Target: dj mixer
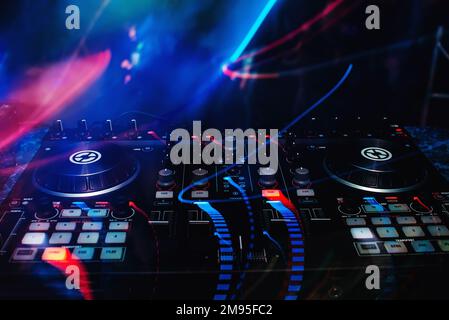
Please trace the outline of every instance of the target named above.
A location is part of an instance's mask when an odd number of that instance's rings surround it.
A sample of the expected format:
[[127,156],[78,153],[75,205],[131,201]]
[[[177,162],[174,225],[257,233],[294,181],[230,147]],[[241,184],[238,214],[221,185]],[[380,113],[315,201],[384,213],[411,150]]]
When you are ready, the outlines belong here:
[[[80,121],[77,128],[67,130],[60,120],[47,133],[38,152],[18,181],[0,210],[0,298],[97,299],[199,299],[230,300],[253,299],[378,299],[447,297],[449,256],[449,185],[418,149],[404,127],[390,123],[387,119],[369,127],[363,122],[351,121],[351,129],[332,123],[325,126],[313,124],[319,119],[310,118],[307,125],[281,134],[279,138],[279,165],[277,171],[257,164],[172,165],[169,155],[172,144],[167,133],[144,129],[134,119],[129,128],[118,128],[109,119],[101,130],[90,130],[85,120]],[[378,288],[367,287],[368,266],[379,267],[380,281]],[[77,269],[81,277],[80,290],[71,290],[67,283],[70,267]]]

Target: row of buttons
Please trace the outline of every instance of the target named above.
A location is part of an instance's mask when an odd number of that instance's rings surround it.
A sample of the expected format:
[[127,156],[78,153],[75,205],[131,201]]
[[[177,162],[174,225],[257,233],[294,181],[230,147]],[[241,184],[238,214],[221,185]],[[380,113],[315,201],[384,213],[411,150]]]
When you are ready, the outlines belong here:
[[[22,245],[32,245],[36,246],[45,245],[47,238],[47,234],[42,232],[30,232],[25,234],[22,240]],[[68,232],[56,232],[51,235],[48,241],[49,244],[54,244],[65,245],[70,243],[72,239],[72,233]],[[77,242],[79,244],[94,244],[99,243],[100,233],[96,232],[82,232],[78,235]],[[118,244],[126,242],[126,232],[107,232],[105,237],[104,242],[108,244]]]
[[[83,222],[81,228],[82,230],[87,231],[97,231],[102,230],[103,226],[103,222]],[[55,226],[55,230],[60,231],[74,231],[77,226],[77,222],[58,222]],[[30,224],[29,229],[31,231],[48,231],[50,228],[50,222],[35,222]],[[129,230],[129,222],[109,222],[109,230]]]
[[[379,204],[371,204],[367,205],[363,205],[363,208],[366,213],[375,213],[386,212],[385,207]],[[393,212],[398,212],[396,213],[403,212],[410,212],[410,208],[405,204],[388,204],[388,211]]]
[[[108,216],[109,210],[110,209],[99,208],[96,208],[92,209],[88,209],[87,212],[87,217],[96,218],[104,218]],[[61,212],[61,217],[70,218],[74,218],[81,217],[83,213],[83,209],[74,208],[70,208],[72,209],[63,209]]]
[[[103,260],[122,260],[126,249],[122,247],[106,247],[102,248],[88,247],[82,247],[74,248],[71,255],[69,249],[58,247],[49,247],[44,249],[41,256],[41,260],[46,261],[63,261],[68,259],[81,260],[94,260],[98,259]],[[15,261],[31,261],[36,259],[40,250],[37,248],[17,248],[14,252],[12,258]]]
[[[367,224],[366,218],[346,218],[346,224],[349,226],[363,226]],[[412,216],[404,216],[400,217],[395,217],[397,223],[403,225],[413,224],[417,224],[416,218]],[[391,218],[387,217],[374,217],[370,219],[370,220],[373,225],[388,225],[392,224]],[[437,216],[421,216],[420,219],[422,223],[427,224],[438,224],[442,222],[441,218]]]
[[[351,228],[351,234],[354,239],[371,239],[376,238],[370,228]],[[399,237],[399,233],[395,227],[379,227],[375,229],[380,238],[395,238]],[[424,237],[425,235],[424,231],[421,227],[417,226],[409,226],[407,227],[402,227],[402,231],[406,237],[412,238],[419,237]],[[428,231],[433,237],[449,236],[449,230],[446,226],[442,225],[427,226]]]
[[[387,241],[385,242],[366,242],[356,243],[357,251],[362,255],[370,255],[383,254],[382,249],[385,250],[385,253],[392,254],[404,254],[410,252],[405,242],[395,241]],[[414,253],[429,253],[436,252],[436,248],[439,248],[443,252],[449,252],[449,240],[439,240],[434,242],[427,240],[417,240],[411,242],[410,245]]]

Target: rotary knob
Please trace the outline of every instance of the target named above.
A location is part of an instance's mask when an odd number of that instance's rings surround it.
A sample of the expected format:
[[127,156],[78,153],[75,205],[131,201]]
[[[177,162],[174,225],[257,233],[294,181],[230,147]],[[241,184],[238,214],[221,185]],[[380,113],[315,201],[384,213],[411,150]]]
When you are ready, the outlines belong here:
[[54,218],[58,216],[59,212],[58,208],[53,207],[52,203],[49,201],[41,201],[37,206],[35,210],[35,218],[39,219],[40,220],[45,220]]
[[351,198],[346,198],[339,204],[338,209],[342,214],[350,216],[353,215],[357,215],[361,213],[361,209],[359,203],[355,200]]
[[307,168],[301,167],[298,168],[294,170],[294,175],[293,182],[295,186],[300,187],[305,187],[309,185],[311,181],[310,180],[310,172]]
[[130,218],[135,214],[135,210],[127,205],[119,205],[112,210],[111,216],[116,219],[121,220]]
[[410,208],[414,211],[418,213],[430,213],[434,210],[433,209],[431,206],[427,205],[422,201],[420,197],[414,196],[416,197],[413,197],[411,205],[410,203]]
[[276,177],[276,170],[273,169],[269,167],[262,167],[258,169],[259,179],[258,181],[259,183],[262,187],[273,187],[277,184]]
[[163,188],[169,188],[173,186],[174,186],[175,182],[174,175],[174,171],[170,169],[166,168],[159,170],[158,175],[158,180],[157,182],[158,186],[162,187]]
[[194,184],[198,187],[202,187],[206,186],[208,182],[207,180],[208,170],[201,168],[199,168],[192,171],[193,178],[192,176],[192,179]]

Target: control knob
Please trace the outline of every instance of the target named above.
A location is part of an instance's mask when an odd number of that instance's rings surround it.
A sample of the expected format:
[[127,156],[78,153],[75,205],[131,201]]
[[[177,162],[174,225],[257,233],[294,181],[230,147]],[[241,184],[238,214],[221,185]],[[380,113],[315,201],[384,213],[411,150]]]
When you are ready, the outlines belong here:
[[294,170],[294,175],[293,182],[295,186],[300,187],[306,187],[311,183],[310,178],[310,173],[309,169],[302,167],[300,167]]
[[419,197],[415,196],[415,198],[414,196],[411,205],[410,203],[410,208],[414,211],[418,213],[430,213],[434,210],[433,209],[432,207],[425,204]]
[[169,188],[173,186],[174,186],[175,182],[174,175],[174,171],[170,169],[166,168],[159,170],[158,175],[158,180],[157,182],[158,186],[162,187],[163,188]]
[[42,220],[51,219],[57,217],[59,213],[59,209],[55,208],[50,201],[44,200],[38,203],[35,209],[35,218]]
[[355,200],[346,198],[339,204],[338,209],[342,214],[350,216],[353,215],[357,215],[361,213],[361,209],[358,202]]
[[120,204],[116,206],[115,206],[111,213],[111,216],[116,219],[121,220],[130,218],[135,214],[135,210],[132,208],[127,204]]
[[192,176],[192,179],[194,184],[198,187],[205,187],[208,183],[207,179],[208,172],[207,170],[202,168],[199,168],[192,171],[193,178]]
[[277,184],[276,177],[276,170],[273,169],[269,167],[262,167],[258,169],[259,179],[258,181],[261,186],[269,188],[269,187],[273,187]]

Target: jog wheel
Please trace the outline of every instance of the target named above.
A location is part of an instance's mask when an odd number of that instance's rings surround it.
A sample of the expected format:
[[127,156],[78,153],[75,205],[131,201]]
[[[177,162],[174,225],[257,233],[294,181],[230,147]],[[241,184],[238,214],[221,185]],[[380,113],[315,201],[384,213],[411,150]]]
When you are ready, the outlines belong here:
[[422,160],[414,149],[408,145],[404,145],[379,139],[362,139],[351,143],[337,144],[330,146],[328,154],[324,162],[324,168],[331,177],[337,181],[347,186],[364,191],[383,193],[388,193],[403,192],[413,190],[425,181],[428,173]]
[[132,156],[128,150],[124,150],[119,146],[111,143],[103,144],[86,144],[66,147],[56,147],[46,150],[39,160],[43,164],[35,170],[33,182],[38,189],[48,194],[63,197],[91,197],[106,194],[122,188],[134,181],[139,172],[139,162]]

